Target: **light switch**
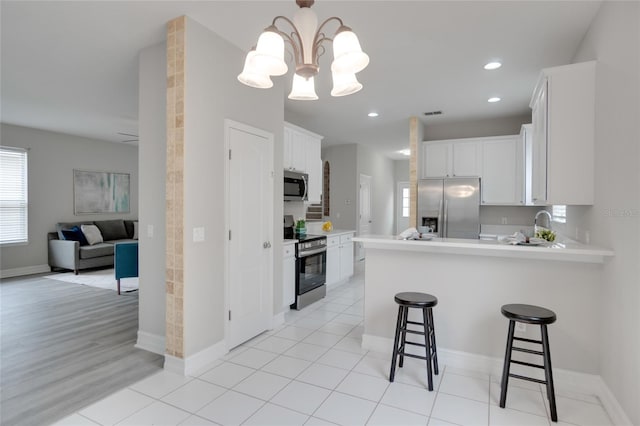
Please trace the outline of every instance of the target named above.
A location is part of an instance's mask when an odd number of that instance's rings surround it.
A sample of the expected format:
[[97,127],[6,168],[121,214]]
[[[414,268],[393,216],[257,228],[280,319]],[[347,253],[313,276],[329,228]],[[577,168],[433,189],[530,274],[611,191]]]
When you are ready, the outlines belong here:
[[154,234],[154,226],[150,224],[148,224],[147,227],[147,237],[149,238],[153,238]]
[[201,242],[205,240],[205,228],[203,227],[195,227],[197,228],[193,228],[193,242]]

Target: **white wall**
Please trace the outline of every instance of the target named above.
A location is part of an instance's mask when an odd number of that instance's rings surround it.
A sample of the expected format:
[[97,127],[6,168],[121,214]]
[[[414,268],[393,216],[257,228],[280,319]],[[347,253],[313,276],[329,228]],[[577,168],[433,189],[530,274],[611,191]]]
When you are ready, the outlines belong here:
[[[162,44],[144,49],[139,55],[139,175],[140,185],[139,280],[140,284],[139,311],[139,343],[144,345],[144,336],[154,336],[159,342],[165,337],[165,272],[166,266],[165,223],[166,137],[166,45]],[[153,227],[153,236],[148,235],[148,226]]]
[[357,230],[357,201],[358,195],[357,186],[359,177],[357,171],[357,145],[353,144],[323,147],[321,154],[323,161],[329,161],[330,165],[330,219],[335,229]]
[[[48,264],[48,252],[47,233],[55,231],[55,223],[61,222],[108,219],[132,219],[138,217],[138,148],[134,146],[108,142],[71,135],[12,125],[2,123],[0,128],[2,145],[28,149],[28,195],[29,199],[28,224],[29,243],[25,245],[5,246],[1,248],[1,271],[39,266]],[[130,173],[130,214],[108,214],[74,215],[73,169],[119,172]]]
[[[283,161],[283,92],[282,79],[274,78],[275,87],[268,90],[260,90],[244,86],[237,81],[236,76],[241,71],[245,53],[192,19],[187,19],[186,27],[185,100],[185,127],[184,178],[185,186],[184,209],[184,282],[184,327],[185,356],[190,356],[222,340],[224,336],[225,313],[224,308],[224,251],[226,236],[224,217],[224,163],[226,156],[224,149],[224,119],[230,119],[274,133],[274,234],[279,236],[282,222],[282,197]],[[281,238],[273,238],[274,262],[274,308],[277,313],[281,308],[282,255]],[[193,243],[191,236],[193,227],[205,227],[205,242]]]
[[[424,137],[422,140],[428,141],[452,139],[478,137],[482,137],[519,134],[521,125],[531,122],[531,114],[525,114],[516,116],[491,119],[468,121],[453,123],[432,124],[428,123],[424,125]],[[423,119],[423,121],[437,121],[437,117],[431,120],[427,119]]]
[[[395,206],[394,197],[395,189],[394,174],[395,172],[393,160],[363,145],[357,145],[357,159],[358,183],[355,188],[358,192],[360,174],[368,175],[372,177],[371,191],[371,233],[382,235],[391,235],[395,233],[395,217],[394,212]],[[359,199],[356,208],[357,219],[359,216]]]
[[633,424],[640,424],[640,361],[640,333],[639,329],[640,279],[640,194],[638,188],[640,181],[640,146],[638,136],[638,121],[640,114],[640,2],[604,2],[576,54],[574,63],[596,59],[598,63],[596,74],[595,202],[593,207],[577,207],[568,209],[567,227],[570,233],[576,229],[590,231],[591,242],[615,250],[615,257],[605,265],[597,313],[600,323],[600,374],[621,404]]

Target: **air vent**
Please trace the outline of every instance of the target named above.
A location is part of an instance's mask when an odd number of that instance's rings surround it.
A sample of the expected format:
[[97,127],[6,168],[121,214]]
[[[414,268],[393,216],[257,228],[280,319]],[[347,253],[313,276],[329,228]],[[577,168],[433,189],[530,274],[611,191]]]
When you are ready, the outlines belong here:
[[426,116],[430,116],[441,115],[444,113],[440,110],[436,110],[438,111],[433,111],[425,112],[424,115]]

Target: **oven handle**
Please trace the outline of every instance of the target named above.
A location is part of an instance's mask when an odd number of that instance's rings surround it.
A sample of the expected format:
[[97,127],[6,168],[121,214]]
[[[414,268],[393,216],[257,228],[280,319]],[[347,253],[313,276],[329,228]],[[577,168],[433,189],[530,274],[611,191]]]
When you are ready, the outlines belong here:
[[325,247],[317,249],[306,251],[299,253],[299,258],[307,257],[308,256],[318,254],[324,252],[326,252],[326,247]]

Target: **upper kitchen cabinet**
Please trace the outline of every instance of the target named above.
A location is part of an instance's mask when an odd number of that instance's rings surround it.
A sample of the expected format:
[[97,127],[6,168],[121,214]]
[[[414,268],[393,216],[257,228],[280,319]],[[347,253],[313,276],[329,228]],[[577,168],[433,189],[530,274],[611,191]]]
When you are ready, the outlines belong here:
[[537,205],[551,205],[555,204],[574,205],[591,205],[594,201],[594,155],[595,79],[596,61],[592,61],[544,69],[535,88],[530,105],[532,112],[532,167],[531,171],[532,195],[532,202]]
[[518,135],[489,138],[485,138],[482,142],[483,164],[481,187],[483,205],[525,205],[525,168],[524,139]]
[[423,142],[423,163],[422,178],[455,177],[481,176],[482,163],[481,144],[475,139],[467,140],[429,141]]
[[307,191],[308,197],[308,201],[312,203],[321,203],[322,178],[321,141],[323,137],[293,124],[284,122],[284,156],[283,161],[285,170],[289,170],[307,173],[309,178]]

